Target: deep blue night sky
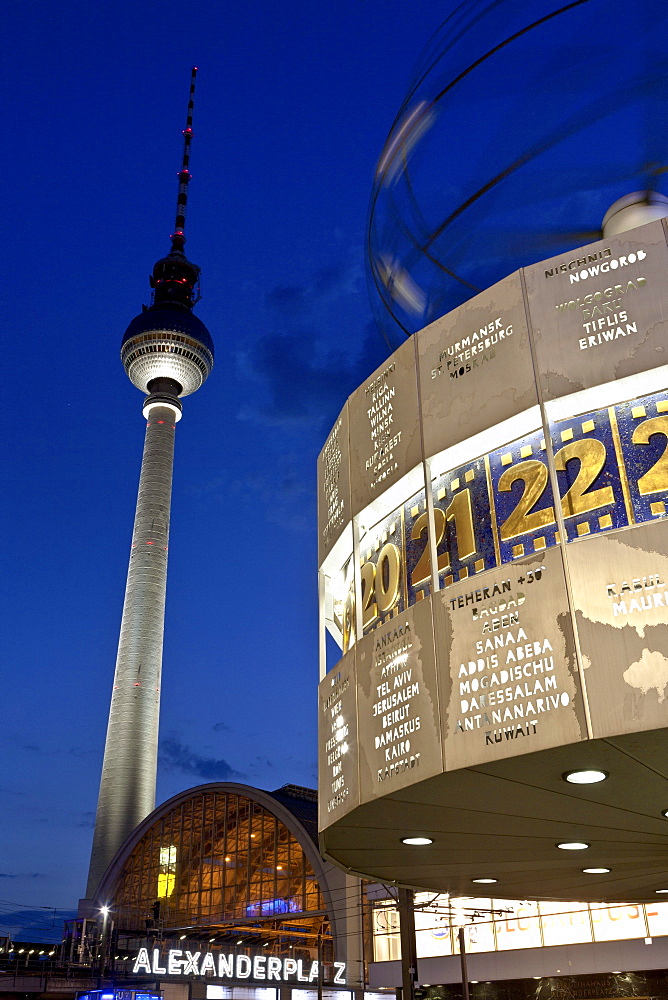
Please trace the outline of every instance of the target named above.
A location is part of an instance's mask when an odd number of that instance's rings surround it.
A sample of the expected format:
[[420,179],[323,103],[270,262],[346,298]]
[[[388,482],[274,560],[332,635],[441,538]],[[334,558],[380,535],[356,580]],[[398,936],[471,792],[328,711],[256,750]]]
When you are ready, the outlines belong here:
[[[177,432],[164,657],[158,802],[205,781],[232,779],[272,790],[287,782],[316,785],[317,591],[315,474],[317,453],[346,398],[389,352],[375,324],[364,275],[366,220],[375,167],[421,51],[448,15],[460,12],[457,0],[114,0],[26,0],[2,5],[4,148],[2,308],[3,322],[0,645],[3,681],[0,870],[0,930],[29,938],[61,929],[48,907],[73,910],[85,886],[145,426],[141,395],[127,380],[118,357],[123,331],[149,297],[148,274],[170,247],[191,65],[198,65],[186,252],[202,269],[202,300],[196,309],[216,343],[216,367],[204,388],[186,400]],[[459,88],[423,144],[405,197],[423,199],[413,215],[428,228],[538,142],[525,167],[465,212],[444,240],[446,253],[481,287],[521,265],[588,242],[613,198],[649,184],[668,193],[668,64],[664,58],[668,5],[657,0],[583,0],[565,17],[529,34]],[[462,45],[447,72],[455,74],[520,23],[558,5],[558,0],[466,0],[466,11],[492,11],[473,55]],[[444,285],[431,304],[458,302]]]
[[452,5],[428,0],[338,0],[334,3],[146,0],[91,4],[85,0],[26,0],[2,6],[5,161],[3,264],[4,327],[1,635],[3,671],[0,898],[7,929],[32,937],[43,922],[7,916],[15,904],[71,908],[84,892],[144,431],[140,395],[126,379],[118,357],[123,330],[149,296],[148,277],[154,261],[169,249],[191,64],[198,67],[186,251],[202,268],[203,299],[196,309],[216,340],[216,367],[206,387],[186,401],[177,437],[164,660],[159,801],[202,781],[231,778],[272,789],[286,782],[316,785],[317,621],[315,459],[343,400],[387,353],[372,323],[362,261],[366,214],[374,167],[420,50]]

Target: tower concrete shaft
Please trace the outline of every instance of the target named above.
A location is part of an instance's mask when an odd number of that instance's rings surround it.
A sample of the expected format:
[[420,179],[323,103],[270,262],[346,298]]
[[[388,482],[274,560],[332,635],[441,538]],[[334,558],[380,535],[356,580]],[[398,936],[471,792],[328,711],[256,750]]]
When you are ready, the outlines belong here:
[[86,895],[89,900],[94,899],[101,877],[118,849],[133,830],[155,807],[160,695],[175,424],[181,406],[174,400],[174,405],[164,402],[153,402],[145,407],[147,423],[124,603]]

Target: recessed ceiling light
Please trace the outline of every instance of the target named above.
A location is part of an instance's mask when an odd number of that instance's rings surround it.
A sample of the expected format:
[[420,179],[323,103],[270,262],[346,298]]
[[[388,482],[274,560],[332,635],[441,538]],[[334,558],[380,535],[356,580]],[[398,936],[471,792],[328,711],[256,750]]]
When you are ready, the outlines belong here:
[[663,888],[661,889],[655,890],[655,893],[660,894],[664,894],[668,893],[668,888]]
[[499,881],[495,878],[475,878],[470,881],[479,884],[493,884]]
[[417,836],[411,837],[402,838],[402,843],[407,845],[414,846],[424,846],[429,845],[433,843],[433,839],[427,837],[421,836]]
[[602,874],[611,872],[609,868],[601,867],[594,867],[590,868],[581,869],[583,873],[594,874]]
[[668,818],[668,809],[663,809],[665,810],[662,810],[661,814],[664,818]]
[[579,769],[566,772],[562,776],[565,781],[575,784],[593,784],[604,780],[609,776],[607,772],[597,769]]
[[581,850],[589,848],[590,844],[583,842],[561,842],[556,845],[559,849],[568,850]]

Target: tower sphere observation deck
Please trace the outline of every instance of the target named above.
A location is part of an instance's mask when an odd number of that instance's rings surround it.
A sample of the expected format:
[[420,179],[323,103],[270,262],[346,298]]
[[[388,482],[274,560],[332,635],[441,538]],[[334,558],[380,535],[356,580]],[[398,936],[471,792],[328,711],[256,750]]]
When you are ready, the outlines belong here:
[[188,309],[165,305],[147,309],[132,320],[124,335],[121,348],[121,359],[127,375],[135,386],[146,393],[150,393],[153,380],[168,378],[176,382],[180,387],[179,396],[187,396],[200,388],[212,370],[214,358],[214,350],[211,335],[203,322]]

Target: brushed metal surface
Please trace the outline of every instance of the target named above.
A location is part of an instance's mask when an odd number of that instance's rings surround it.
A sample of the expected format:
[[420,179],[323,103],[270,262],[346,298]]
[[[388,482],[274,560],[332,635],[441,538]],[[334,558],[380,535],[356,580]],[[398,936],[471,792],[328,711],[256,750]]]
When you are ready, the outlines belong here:
[[481,293],[415,334],[417,344],[425,454],[429,457],[487,428],[527,409],[538,402],[534,379],[525,309],[519,273],[515,273]]
[[415,359],[415,345],[412,339],[403,345],[349,397],[350,457],[351,488],[353,515],[357,514],[417,465],[422,459],[421,436],[418,413],[417,378]]
[[343,658],[319,685],[318,732],[319,753],[318,758],[318,798],[319,828],[322,829],[348,813],[359,805],[358,753],[356,646]]
[[[609,240],[602,240],[524,269],[528,303],[543,398],[551,399],[650,369],[666,362],[668,337],[668,304],[665,293],[665,276],[668,269],[668,251],[663,223],[657,221]],[[580,266],[570,266],[578,261],[587,262]]]
[[318,563],[321,564],[351,518],[350,477],[348,403],[345,404],[321,451],[317,461],[318,548]]
[[439,773],[443,767],[440,739],[440,724],[430,603],[423,600],[361,640],[357,647],[358,708],[360,741],[359,750],[360,798],[363,802]]
[[86,896],[93,899],[106,868],[125,839],[155,806],[159,711],[175,425],[171,407],[153,407],[147,422],[123,611],[106,740]]

